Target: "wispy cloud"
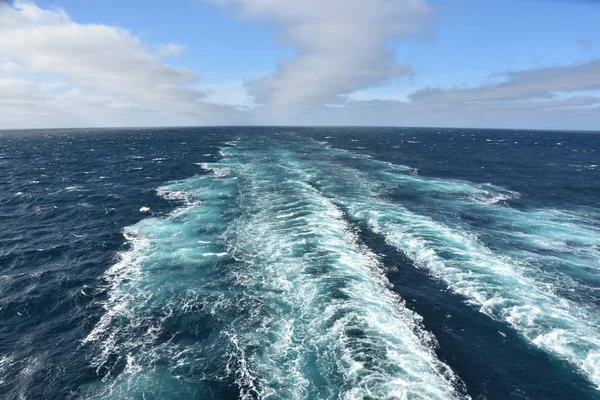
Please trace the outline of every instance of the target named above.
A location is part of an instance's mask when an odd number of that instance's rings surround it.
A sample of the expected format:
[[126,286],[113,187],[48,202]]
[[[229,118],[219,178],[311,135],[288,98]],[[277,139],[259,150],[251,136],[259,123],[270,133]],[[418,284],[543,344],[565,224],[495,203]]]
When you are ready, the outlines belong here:
[[479,87],[455,89],[437,88],[428,88],[417,91],[408,97],[414,102],[443,103],[484,102],[514,101],[538,99],[548,99],[556,97],[557,93],[566,93],[584,91],[600,90],[600,59],[590,62],[574,65],[532,69],[505,73],[499,76],[505,80],[500,83],[484,85]]

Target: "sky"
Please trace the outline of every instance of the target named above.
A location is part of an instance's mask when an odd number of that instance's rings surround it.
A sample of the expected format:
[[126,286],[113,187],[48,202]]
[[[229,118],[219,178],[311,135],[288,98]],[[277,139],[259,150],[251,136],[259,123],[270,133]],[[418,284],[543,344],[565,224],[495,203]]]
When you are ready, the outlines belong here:
[[0,129],[79,127],[234,125],[349,125],[600,130],[600,0],[172,0],[168,2],[152,0],[76,0],[0,1]]

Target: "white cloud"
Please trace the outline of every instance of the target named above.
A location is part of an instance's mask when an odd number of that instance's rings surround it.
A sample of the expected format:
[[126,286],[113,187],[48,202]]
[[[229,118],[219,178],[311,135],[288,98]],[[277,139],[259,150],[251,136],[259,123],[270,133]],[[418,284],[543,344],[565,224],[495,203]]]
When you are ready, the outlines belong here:
[[387,80],[401,77],[410,71],[410,67],[396,63],[394,52],[388,47],[390,40],[412,34],[423,23],[423,18],[430,13],[430,9],[424,0],[242,0],[211,0],[216,3],[237,5],[243,17],[265,19],[276,22],[281,27],[281,40],[295,49],[297,55],[281,62],[274,74],[251,81],[247,85],[257,102],[276,106],[297,107],[315,106],[340,101],[338,96],[383,83]]
[[11,5],[0,0],[0,129],[15,127],[192,125],[213,124],[230,125],[241,124],[408,125],[526,127],[565,127],[566,121],[574,128],[600,125],[600,64],[598,60],[576,65],[509,72],[499,76],[502,82],[467,88],[424,88],[411,93],[405,89],[397,93],[392,85],[382,89],[376,85],[403,75],[410,69],[396,62],[395,55],[388,47],[390,40],[412,34],[421,26],[430,10],[423,0],[209,0],[235,7],[242,17],[274,22],[280,27],[281,39],[295,49],[296,55],[282,61],[273,74],[244,83],[240,81],[199,83],[197,74],[193,70],[168,65],[163,58],[181,56],[187,48],[177,43],[146,44],[127,30],[118,27],[98,24],[78,24],[61,9],[43,9],[30,2],[18,1]]
[[257,107],[252,98],[245,89],[242,81],[229,81],[231,82],[226,82],[202,85],[202,89],[207,92],[206,100],[216,104],[229,105],[248,109]]
[[31,3],[17,2],[14,8],[4,4],[0,16],[0,47],[2,55],[25,66],[33,73],[45,73],[64,77],[74,86],[80,87],[132,100],[158,100],[165,99],[191,101],[203,95],[189,86],[197,80],[194,72],[184,68],[177,68],[162,63],[160,57],[148,51],[139,40],[124,29],[103,25],[86,25],[74,23],[62,10],[45,11]]
[[174,43],[168,43],[164,44],[162,43],[155,46],[156,51],[159,56],[167,58],[173,58],[182,56],[187,51],[187,47],[183,45]]
[[[85,125],[86,118],[93,124],[98,124],[97,116],[104,115],[101,125],[138,124],[147,125],[146,121],[165,121],[161,125],[172,123],[220,123],[227,119],[227,106],[211,104],[204,100],[207,93],[198,88],[196,72],[189,69],[171,66],[162,61],[161,56],[175,56],[186,48],[177,44],[158,45],[156,54],[128,31],[118,27],[96,24],[80,24],[71,20],[62,9],[46,10],[26,1],[16,1],[11,5],[0,1],[0,75],[2,87],[0,91],[0,126],[7,127],[6,121],[17,122],[16,116],[26,113],[30,116],[16,126],[27,126],[42,121],[48,126],[65,123],[69,125]],[[76,115],[73,110],[79,110],[82,115]]]

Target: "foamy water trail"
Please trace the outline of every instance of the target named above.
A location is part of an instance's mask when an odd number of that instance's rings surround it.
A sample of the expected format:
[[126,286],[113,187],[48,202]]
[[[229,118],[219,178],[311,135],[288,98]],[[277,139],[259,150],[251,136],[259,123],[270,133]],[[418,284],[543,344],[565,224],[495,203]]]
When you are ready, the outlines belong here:
[[459,382],[450,369],[437,359],[433,350],[435,339],[421,328],[419,317],[407,309],[400,298],[389,289],[383,269],[375,254],[361,244],[339,208],[308,183],[303,165],[294,163],[294,153],[248,149],[239,146],[233,153],[239,164],[230,169],[243,183],[240,190],[240,202],[244,217],[234,222],[226,234],[232,255],[242,262],[237,272],[238,283],[244,286],[247,300],[256,305],[250,323],[252,328],[233,333],[245,357],[246,378],[255,383],[247,386],[264,398],[304,399],[311,398],[327,399],[402,398],[444,399],[459,397],[455,387]]
[[[543,246],[551,246],[563,264],[571,263],[572,270],[566,274],[585,274],[586,269],[598,270],[598,230],[591,219],[555,210],[539,210],[519,211],[490,202],[480,202],[482,191],[488,191],[490,196],[508,191],[488,185],[470,185],[465,182],[448,180],[440,186],[437,179],[415,178],[404,169],[369,160],[357,162],[355,157],[324,146],[315,146],[314,151],[323,154],[319,158],[325,161],[316,164],[314,181],[334,201],[346,209],[352,218],[366,222],[372,230],[409,257],[417,267],[427,269],[434,276],[446,283],[449,289],[465,297],[469,303],[496,320],[504,321],[533,344],[546,351],[573,364],[596,385],[600,387],[600,324],[597,307],[584,301],[576,301],[560,295],[561,288],[556,286],[557,276],[566,272],[547,271],[540,269],[539,264],[544,258],[535,252]],[[468,204],[472,208],[493,216],[513,234],[518,232],[536,248],[526,259],[520,251],[498,252],[485,245],[476,232],[461,223],[447,224],[443,218],[422,215],[386,198],[388,194],[402,184],[418,187],[421,197],[434,199],[445,198],[456,209]],[[433,204],[442,205],[442,201],[437,200]]]
[[[391,164],[301,138],[294,137],[282,139],[246,138],[223,150],[220,162],[199,164],[205,174],[168,185],[158,191],[164,197],[183,204],[168,216],[146,219],[124,231],[131,245],[105,276],[109,286],[106,312],[84,342],[94,347],[92,363],[105,380],[86,391],[87,397],[126,398],[145,395],[212,398],[216,383],[246,399],[317,399],[410,398],[445,399],[467,397],[461,381],[435,354],[435,338],[422,325],[421,320],[389,286],[384,265],[375,253],[358,239],[356,224],[362,223],[481,312],[511,327],[531,344],[572,364],[594,384],[600,386],[600,332],[597,306],[585,302],[581,294],[594,289],[581,283],[597,275],[600,243],[592,214],[578,215],[566,211],[538,209],[517,210],[503,203],[520,195],[499,186],[455,180],[423,177],[410,167]],[[481,229],[459,216],[471,213],[490,222]],[[559,286],[566,281],[573,285],[572,296]],[[419,202],[397,200],[417,195]],[[508,244],[493,246],[489,237]],[[556,260],[556,269],[547,267],[549,259]]]
[[[296,163],[294,154],[240,147],[227,150],[222,161],[201,166],[212,173],[163,187],[161,195],[186,202],[167,217],[147,219],[125,230],[131,246],[105,276],[111,287],[103,316],[84,342],[94,346],[93,365],[106,376],[101,383],[87,389],[86,398],[126,398],[149,395],[185,398],[214,397],[207,384],[230,380],[236,383],[240,398],[289,399],[323,399],[404,398],[443,399],[466,398],[459,379],[435,356],[435,338],[421,327],[420,317],[407,309],[401,299],[391,291],[378,257],[361,243],[340,209],[310,184],[303,165]],[[198,329],[209,324],[206,336],[191,335],[190,329]]]
[[[366,158],[352,153],[341,152],[336,149],[321,146],[329,155],[323,159],[338,159],[345,167],[350,159],[354,171],[361,171],[362,175],[359,179],[369,183],[369,191],[377,198],[403,198],[407,195],[418,200],[408,204],[394,201],[417,215],[425,215],[449,228],[471,235],[492,238],[499,254],[509,256],[528,267],[528,273],[536,279],[552,286],[552,290],[586,302],[597,298],[600,277],[600,210],[587,207],[576,210],[566,210],[531,208],[521,210],[506,206],[505,201],[520,198],[519,193],[491,184],[472,183],[467,181],[418,176],[415,170],[408,167]],[[338,166],[336,162],[328,161],[320,164],[333,177]],[[462,216],[474,220],[475,228],[463,220]],[[355,189],[355,183],[349,182],[344,190]]]
[[215,381],[222,380],[226,362],[223,352],[227,352],[228,340],[220,331],[220,325],[228,323],[229,310],[240,301],[234,287],[225,290],[219,285],[227,262],[219,236],[224,230],[223,224],[229,217],[236,191],[235,182],[204,175],[158,189],[159,195],[184,203],[167,217],[146,219],[124,230],[131,249],[121,252],[119,261],[105,273],[109,292],[104,307],[106,312],[83,342],[93,348],[91,363],[104,378],[101,382],[85,389],[85,398],[123,399],[150,396],[158,398],[194,398],[208,396]]

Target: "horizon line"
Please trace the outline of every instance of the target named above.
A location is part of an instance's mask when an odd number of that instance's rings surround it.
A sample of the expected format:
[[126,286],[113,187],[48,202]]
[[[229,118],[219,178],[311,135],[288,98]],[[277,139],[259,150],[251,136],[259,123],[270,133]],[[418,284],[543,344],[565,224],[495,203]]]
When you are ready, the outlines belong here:
[[265,125],[167,125],[143,126],[120,126],[98,127],[71,127],[49,128],[1,128],[0,133],[11,132],[42,131],[64,131],[87,130],[125,130],[129,129],[133,130],[148,129],[196,129],[201,128],[205,129],[216,128],[283,128],[306,129],[322,128],[335,129],[342,129],[346,128],[357,129],[375,129],[379,128],[398,129],[414,129],[473,130],[508,131],[513,131],[524,132],[531,131],[554,132],[587,133],[591,133],[600,134],[600,130],[572,129],[558,129],[554,128],[550,129],[540,128],[502,128],[480,127],[458,127],[448,126],[444,127],[436,126],[410,126],[388,125],[270,125]]

